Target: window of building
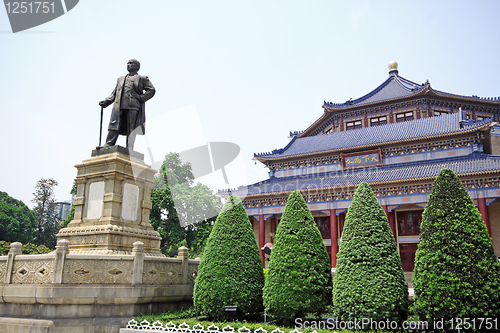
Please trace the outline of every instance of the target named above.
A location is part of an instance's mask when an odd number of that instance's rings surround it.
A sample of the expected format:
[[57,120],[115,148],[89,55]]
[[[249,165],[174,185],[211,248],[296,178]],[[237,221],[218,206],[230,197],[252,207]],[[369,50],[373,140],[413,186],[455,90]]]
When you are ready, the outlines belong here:
[[401,113],[396,115],[396,122],[402,122],[406,121],[413,120],[413,112],[408,112],[404,113]]
[[387,123],[387,118],[386,116],[382,116],[384,117],[371,118],[371,126],[375,126],[388,124]]
[[329,239],[331,238],[330,231],[330,224],[329,217],[314,217],[315,221],[321,234],[323,239]]
[[476,116],[476,121],[480,121],[486,119],[486,117],[478,116]]
[[420,226],[422,215],[422,211],[407,211],[405,212],[397,212],[398,233],[400,236],[415,235],[420,235]]
[[437,116],[449,114],[449,112],[443,111],[434,111],[434,116]]
[[408,272],[409,271],[414,271],[415,253],[417,249],[417,244],[415,243],[402,243],[404,244],[399,244],[400,256],[403,270]]
[[333,132],[333,126],[331,126],[327,128],[324,132],[324,134],[328,134]]
[[346,130],[350,130],[362,128],[362,123],[360,119],[359,121],[349,122],[346,123]]

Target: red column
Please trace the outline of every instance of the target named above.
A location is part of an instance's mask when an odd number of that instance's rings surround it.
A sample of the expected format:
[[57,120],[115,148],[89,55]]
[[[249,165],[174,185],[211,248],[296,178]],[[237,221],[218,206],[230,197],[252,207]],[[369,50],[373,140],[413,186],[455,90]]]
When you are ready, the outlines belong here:
[[491,237],[490,223],[489,222],[488,209],[487,207],[485,198],[479,198],[478,201],[478,205],[479,211],[482,216],[482,219],[483,221],[486,225],[488,233],[490,236]]
[[[274,218],[271,218],[271,233],[274,234],[276,233],[276,218],[272,217]],[[274,243],[274,237],[271,237],[271,243]]]
[[387,205],[382,205],[383,208],[388,220],[394,238],[396,239],[395,221],[394,216],[394,212],[389,212],[388,209]]
[[331,250],[331,267],[334,268],[336,267],[336,256],[338,252],[338,244],[337,223],[337,218],[336,214],[335,209],[330,209],[330,222]]
[[382,205],[382,207],[386,215],[388,220],[389,220],[389,214],[388,210],[387,205]]
[[264,246],[265,242],[265,222],[263,214],[260,214],[259,217],[259,251],[262,261],[263,267],[265,267],[265,260],[264,255],[260,249]]
[[343,230],[344,226],[345,218],[345,213],[341,213],[343,214],[340,214],[338,218],[340,227],[339,230],[340,237],[342,237]]
[[397,240],[396,237],[397,237],[396,234],[395,216],[395,211],[391,212],[389,212],[389,221],[390,227],[392,231],[394,239]]

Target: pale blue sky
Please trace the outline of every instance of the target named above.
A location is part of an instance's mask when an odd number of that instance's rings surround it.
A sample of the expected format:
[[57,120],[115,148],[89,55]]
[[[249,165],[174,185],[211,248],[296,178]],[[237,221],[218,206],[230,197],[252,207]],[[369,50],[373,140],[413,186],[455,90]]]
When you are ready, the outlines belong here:
[[[453,93],[491,97],[500,96],[498,80],[500,72],[498,34],[500,27],[499,1],[226,1],[82,0],[74,9],[58,19],[21,33],[12,34],[5,10],[0,9],[0,61],[3,65],[0,83],[0,106],[3,129],[0,133],[2,156],[0,167],[0,189],[30,206],[36,180],[52,177],[60,183],[56,190],[56,200],[67,200],[76,171],[74,165],[90,157],[90,152],[98,143],[100,101],[112,91],[118,77],[126,74],[126,61],[134,57],[141,62],[140,74],[148,75],[157,89],[157,94],[146,105],[149,145],[156,145],[155,158],[179,147],[195,146],[206,141],[229,141],[242,147],[238,165],[229,173],[231,186],[257,182],[267,177],[267,169],[252,160],[253,154],[286,146],[289,131],[305,129],[323,114],[322,101],[344,102],[368,93],[388,77],[387,64],[393,60],[399,62],[399,75],[419,83],[429,80],[433,88]],[[221,172],[217,170],[210,186],[225,188]],[[106,128],[110,112],[110,107],[104,111],[104,128]]]

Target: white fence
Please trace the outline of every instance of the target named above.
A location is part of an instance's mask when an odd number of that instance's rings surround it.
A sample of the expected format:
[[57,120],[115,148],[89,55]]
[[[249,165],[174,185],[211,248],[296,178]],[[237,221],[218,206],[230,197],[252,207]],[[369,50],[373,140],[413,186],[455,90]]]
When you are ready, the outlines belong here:
[[[260,327],[252,331],[252,330],[244,326],[238,329],[236,329],[228,325],[221,329],[214,324],[212,324],[206,328],[202,325],[198,323],[192,327],[185,323],[180,324],[178,326],[171,322],[164,325],[161,322],[157,321],[151,324],[146,320],[139,323],[133,319],[127,323],[127,328],[120,329],[120,333],[133,333],[158,332],[156,331],[175,333],[268,333],[264,328]],[[282,330],[277,328],[269,333],[284,333],[286,333]],[[288,333],[302,333],[297,328]],[[312,333],[317,333],[315,329]]]

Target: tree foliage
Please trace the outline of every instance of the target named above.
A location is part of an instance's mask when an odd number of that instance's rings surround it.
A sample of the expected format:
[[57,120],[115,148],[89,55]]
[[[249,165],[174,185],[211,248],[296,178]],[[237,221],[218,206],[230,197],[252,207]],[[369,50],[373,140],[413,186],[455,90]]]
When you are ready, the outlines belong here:
[[155,186],[152,190],[151,194],[152,208],[150,214],[150,223],[160,234],[162,238],[162,248],[166,249],[171,255],[175,255],[178,247],[184,245],[188,247],[191,256],[197,255],[201,253],[205,244],[216,217],[222,205],[220,198],[215,196],[210,188],[199,183],[194,184],[194,178],[190,165],[182,162],[176,152],[167,154],[158,174],[155,178]]
[[11,197],[5,192],[0,192],[0,240],[8,242],[13,242],[17,241],[23,243],[32,242],[34,235],[35,219],[33,214],[27,206],[23,202]]
[[264,288],[264,304],[267,310],[280,321],[289,324],[296,317],[302,316],[307,313],[320,312],[330,305],[332,300],[332,277],[329,258],[321,234],[307,205],[299,191],[293,191],[289,197],[275,235]]
[[[67,226],[74,218],[75,209],[74,204],[72,204],[68,215],[62,222],[62,227],[67,227]],[[76,196],[77,192],[77,185],[76,181],[75,181],[72,186],[70,193],[71,194]]]
[[36,223],[35,238],[35,244],[39,245],[44,244],[50,248],[54,248],[56,244],[56,234],[60,228],[58,219],[55,213],[55,207],[56,209],[54,194],[54,187],[58,185],[57,181],[53,179],[41,179],[36,183],[34,195],[32,202],[36,205],[33,210],[37,224]]
[[7,242],[2,240],[0,242],[0,255],[7,255],[10,249],[10,246],[11,242]]
[[337,265],[333,286],[333,303],[337,316],[342,320],[370,318],[376,321],[384,321],[388,319],[392,321],[401,321],[406,319],[408,312],[408,288],[394,238],[385,213],[368,184],[363,182],[357,188],[347,213],[338,254]]
[[194,304],[205,314],[211,318],[218,320],[227,319],[224,309],[225,306],[238,306],[238,311],[251,316],[263,311],[262,296],[262,290],[264,283],[262,264],[257,243],[248,217],[239,197],[230,195],[221,212],[218,216],[209,238],[199,266],[198,275],[195,281],[194,298]]
[[422,217],[420,241],[416,254],[414,277],[415,299],[415,311],[422,319],[433,318],[443,318],[447,320],[454,318],[500,318],[500,264],[495,255],[491,239],[478,211],[464,187],[452,170],[443,169],[436,179]]
[[[30,243],[27,243],[22,245],[22,254],[46,254],[52,252],[53,250],[49,248],[44,245],[43,244],[38,246],[34,244]],[[11,243],[11,242],[0,241],[0,255],[7,255],[10,249]]]
[[52,252],[53,250],[42,244],[37,246],[37,245],[31,243],[27,243],[22,245],[22,254],[46,254]]

